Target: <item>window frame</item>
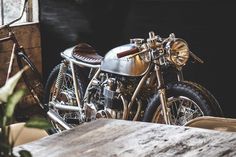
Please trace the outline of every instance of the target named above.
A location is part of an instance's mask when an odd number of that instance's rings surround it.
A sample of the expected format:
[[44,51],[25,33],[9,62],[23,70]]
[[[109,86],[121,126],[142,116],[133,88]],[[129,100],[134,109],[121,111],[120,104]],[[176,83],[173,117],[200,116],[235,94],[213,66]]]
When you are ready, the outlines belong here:
[[[39,0],[28,0],[27,4],[26,5],[25,13],[26,15],[26,19],[23,21],[17,22],[13,24],[12,25],[12,26],[25,25],[32,23],[38,23],[39,21]],[[0,26],[8,23],[5,22],[6,17],[4,15],[4,8],[3,1],[5,0],[0,0],[0,9],[1,17],[0,15],[1,21]]]

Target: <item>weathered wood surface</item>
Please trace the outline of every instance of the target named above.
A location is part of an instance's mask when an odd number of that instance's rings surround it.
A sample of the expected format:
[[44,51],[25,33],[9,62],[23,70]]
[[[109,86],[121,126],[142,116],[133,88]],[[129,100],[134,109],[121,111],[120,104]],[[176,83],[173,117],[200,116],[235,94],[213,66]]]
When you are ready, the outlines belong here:
[[236,133],[232,132],[222,132],[210,130],[195,128],[183,127],[149,123],[118,120],[110,120],[108,119],[104,120],[100,119],[80,126],[67,131],[49,136],[34,142],[19,146],[15,148],[15,152],[21,149],[25,149],[31,151],[34,157],[44,157],[48,156],[53,157],[80,157],[78,156],[87,157],[117,157],[115,156],[124,157],[153,157],[184,156],[188,157],[199,156],[210,156],[214,157],[223,156],[236,156]]

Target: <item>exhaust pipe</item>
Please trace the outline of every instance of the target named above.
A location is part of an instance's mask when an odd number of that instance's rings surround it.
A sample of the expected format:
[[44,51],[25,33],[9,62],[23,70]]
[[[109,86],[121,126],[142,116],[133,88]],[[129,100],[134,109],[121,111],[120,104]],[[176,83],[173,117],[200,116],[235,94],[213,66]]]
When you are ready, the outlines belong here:
[[55,112],[51,110],[50,109],[47,113],[47,114],[51,120],[52,120],[57,123],[65,129],[68,130],[72,128]]
[[52,101],[50,102],[49,102],[51,106],[52,106],[60,110],[71,111],[80,111],[80,108],[76,106],[64,105],[59,104],[61,103],[56,103]]

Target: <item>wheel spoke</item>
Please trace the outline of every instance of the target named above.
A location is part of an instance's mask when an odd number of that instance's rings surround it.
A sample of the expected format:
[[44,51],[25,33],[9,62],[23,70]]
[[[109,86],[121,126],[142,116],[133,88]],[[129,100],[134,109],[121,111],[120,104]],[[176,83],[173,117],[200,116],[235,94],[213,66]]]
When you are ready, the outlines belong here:
[[180,99],[178,100],[182,102],[178,105],[180,106],[178,108],[176,104],[176,106],[177,112],[175,124],[176,124],[180,114],[181,110],[183,106],[184,100]]
[[177,105],[177,102],[174,102],[174,104],[176,111],[175,123],[176,125],[179,115],[179,109]]
[[[194,118],[204,115],[199,106],[192,100],[188,98],[183,96],[178,96],[180,97],[172,97],[168,99],[168,107],[170,108],[171,116],[171,120],[174,125],[182,125],[188,121]],[[161,122],[162,124],[163,119],[163,115],[161,115],[161,108],[159,108],[159,110],[156,115],[158,115],[155,117],[159,119],[154,120],[159,123]],[[160,114],[161,116],[162,118],[160,118]]]
[[[186,122],[190,120],[189,118],[193,116],[194,116],[195,113],[198,113],[198,109],[196,110],[195,111],[190,114],[192,115],[189,115],[186,119],[185,118]],[[193,118],[192,117],[192,119],[193,119]]]

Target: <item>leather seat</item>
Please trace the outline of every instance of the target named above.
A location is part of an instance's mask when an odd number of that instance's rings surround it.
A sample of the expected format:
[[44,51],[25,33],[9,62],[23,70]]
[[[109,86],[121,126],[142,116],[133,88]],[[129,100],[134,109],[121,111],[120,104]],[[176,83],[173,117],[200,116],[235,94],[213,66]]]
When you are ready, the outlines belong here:
[[103,58],[102,56],[98,55],[95,49],[90,45],[86,43],[81,43],[77,45],[73,50],[72,56],[77,60],[80,61],[91,64],[100,64]]
[[13,139],[14,143],[15,141],[14,146],[16,146],[37,140],[47,136],[49,136],[45,130],[41,129],[32,128],[28,128],[24,126],[26,124],[23,122],[19,123],[11,124],[10,127],[10,140],[11,142]]

